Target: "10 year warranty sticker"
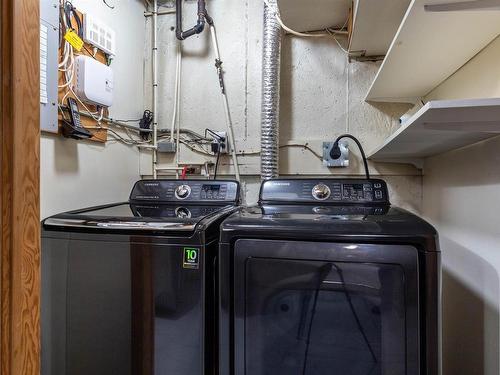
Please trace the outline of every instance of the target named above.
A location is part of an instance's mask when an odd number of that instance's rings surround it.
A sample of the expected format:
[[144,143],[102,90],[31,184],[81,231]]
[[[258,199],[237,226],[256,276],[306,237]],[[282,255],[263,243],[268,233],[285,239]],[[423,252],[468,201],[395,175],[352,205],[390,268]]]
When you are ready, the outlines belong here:
[[191,248],[185,247],[183,250],[183,268],[190,269],[198,269],[199,267],[199,249],[197,248]]

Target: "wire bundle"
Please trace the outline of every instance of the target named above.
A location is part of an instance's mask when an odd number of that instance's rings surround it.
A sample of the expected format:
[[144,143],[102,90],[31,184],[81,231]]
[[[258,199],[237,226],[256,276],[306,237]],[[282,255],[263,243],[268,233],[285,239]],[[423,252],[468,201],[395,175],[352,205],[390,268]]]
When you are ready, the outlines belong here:
[[[92,111],[81,99],[75,91],[74,86],[75,70],[76,72],[75,56],[81,55],[75,51],[74,48],[63,36],[70,30],[76,32],[80,38],[83,38],[83,23],[73,4],[68,0],[60,0],[60,28],[61,32],[60,36],[62,52],[61,60],[58,64],[58,70],[63,73],[64,82],[58,86],[59,90],[65,90],[64,95],[58,105],[64,121],[68,121],[63,108],[67,97],[71,94],[78,102],[83,107],[85,112],[96,122],[96,126],[84,126],[88,129],[104,130],[110,133],[111,137],[110,141],[114,141],[129,145],[138,145],[150,143],[150,141],[138,139],[130,134],[129,130],[125,128],[126,138],[108,126],[103,126],[104,107],[97,107],[97,111]],[[96,50],[94,54],[84,46],[87,55],[95,59]],[[106,141],[95,135],[92,137],[101,141]],[[72,19],[74,19],[76,26],[75,30],[72,25]]]

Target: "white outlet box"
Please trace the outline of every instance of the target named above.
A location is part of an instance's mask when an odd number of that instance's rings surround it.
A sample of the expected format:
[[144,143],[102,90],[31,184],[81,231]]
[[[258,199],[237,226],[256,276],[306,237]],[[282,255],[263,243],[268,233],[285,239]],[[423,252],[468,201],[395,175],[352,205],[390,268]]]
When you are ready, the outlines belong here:
[[85,42],[89,43],[100,49],[106,53],[110,55],[115,55],[116,51],[116,34],[114,30],[103,22],[90,14],[86,13],[84,16],[84,38]]

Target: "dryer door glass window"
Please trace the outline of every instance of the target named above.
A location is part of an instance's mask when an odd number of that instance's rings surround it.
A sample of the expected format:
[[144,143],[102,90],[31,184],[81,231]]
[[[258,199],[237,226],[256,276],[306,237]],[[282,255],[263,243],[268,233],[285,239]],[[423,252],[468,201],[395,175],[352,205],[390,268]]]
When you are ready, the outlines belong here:
[[400,266],[387,264],[353,263],[249,258],[246,263],[245,336],[245,375],[274,375],[278,374],[297,375],[406,375],[406,355],[404,273]]

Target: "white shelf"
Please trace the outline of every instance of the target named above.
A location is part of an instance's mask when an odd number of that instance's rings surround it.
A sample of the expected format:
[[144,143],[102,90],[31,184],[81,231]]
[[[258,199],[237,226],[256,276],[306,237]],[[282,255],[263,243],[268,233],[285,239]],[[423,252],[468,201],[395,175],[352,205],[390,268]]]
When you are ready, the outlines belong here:
[[462,147],[500,134],[500,97],[491,99],[475,99],[430,101],[413,116],[379,147],[368,154],[368,158],[378,161],[406,163],[410,162],[418,166],[424,158]]
[[481,11],[477,10],[450,12],[428,12],[424,11],[424,5],[439,4],[444,0],[413,0],[408,9],[376,77],[365,100],[372,101],[413,102],[427,94],[457,70],[500,34],[500,10]]
[[285,25],[294,30],[299,31],[311,31],[322,30],[329,27],[340,27],[344,25],[349,13],[350,4],[350,0],[277,0],[277,2],[281,17]]
[[402,20],[410,4],[411,0],[355,0],[353,28],[351,35],[349,46],[349,52],[355,56],[382,56],[386,54]]

